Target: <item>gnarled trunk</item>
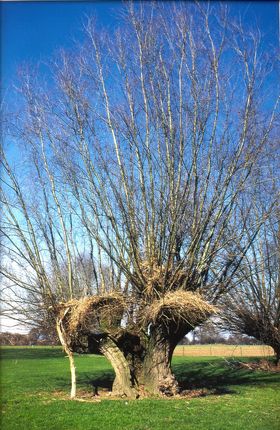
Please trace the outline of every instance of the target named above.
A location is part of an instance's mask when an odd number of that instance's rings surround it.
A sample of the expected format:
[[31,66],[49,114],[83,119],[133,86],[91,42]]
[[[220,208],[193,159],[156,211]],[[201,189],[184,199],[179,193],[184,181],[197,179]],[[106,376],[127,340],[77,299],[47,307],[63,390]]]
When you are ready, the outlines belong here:
[[150,394],[155,395],[162,394],[170,396],[174,395],[178,393],[178,384],[172,372],[171,365],[171,361],[174,347],[168,339],[163,339],[157,336],[151,338],[147,350],[141,371],[138,374],[138,380],[144,391]]
[[117,345],[110,337],[107,337],[100,342],[100,350],[104,355],[110,362],[115,372],[115,378],[112,389],[113,395],[124,396],[131,398],[136,398],[138,395],[134,385],[130,366],[124,355]]
[[170,396],[178,394],[178,384],[172,372],[171,365],[171,361],[174,349],[181,337],[181,331],[174,332],[169,337],[160,325],[152,329],[148,337],[142,339],[136,336],[125,336],[125,343],[123,338],[114,339],[108,337],[100,342],[100,350],[107,358],[111,363],[115,371],[116,376],[113,386],[113,393],[117,395],[123,395],[134,398],[143,395],[165,395]]

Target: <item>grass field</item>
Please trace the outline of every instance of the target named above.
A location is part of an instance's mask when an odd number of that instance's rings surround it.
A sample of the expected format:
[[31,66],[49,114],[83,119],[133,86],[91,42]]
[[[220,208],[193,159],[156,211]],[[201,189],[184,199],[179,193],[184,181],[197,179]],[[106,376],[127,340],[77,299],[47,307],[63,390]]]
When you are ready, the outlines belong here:
[[175,355],[182,356],[206,356],[229,357],[269,357],[274,355],[273,349],[271,347],[264,345],[234,345],[216,344],[211,345],[181,345],[176,347],[175,351]]
[[[65,430],[178,430],[234,430],[279,430],[280,414],[280,374],[240,369],[228,365],[229,361],[214,357],[174,357],[173,368],[182,386],[204,396],[181,399],[146,399],[133,401],[104,399],[98,402],[82,402],[68,400],[69,382],[68,361],[58,348],[35,347],[17,348],[4,347],[1,351],[1,377],[3,410],[1,428],[5,430],[32,430],[36,429]],[[93,392],[94,387],[108,388],[113,380],[113,371],[105,358],[97,356],[76,356],[79,394]]]

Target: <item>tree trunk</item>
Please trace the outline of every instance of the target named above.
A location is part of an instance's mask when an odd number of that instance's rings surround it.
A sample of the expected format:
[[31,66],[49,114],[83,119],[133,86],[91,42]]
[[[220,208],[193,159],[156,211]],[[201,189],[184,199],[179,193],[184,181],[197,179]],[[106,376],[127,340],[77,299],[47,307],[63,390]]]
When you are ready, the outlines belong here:
[[280,367],[280,344],[275,345],[275,343],[272,347],[275,353],[275,365],[278,367]]
[[169,339],[162,338],[158,332],[151,335],[149,343],[142,367],[138,373],[138,383],[142,390],[151,395],[162,395],[172,396],[178,394],[178,384],[172,371],[171,366],[171,361],[173,353],[175,347]]
[[[74,360],[73,352],[69,349],[62,325],[62,321],[63,317],[61,319],[57,320],[56,328],[62,346],[68,357],[69,361],[71,376],[71,389],[70,396],[73,400],[76,396],[76,370]],[[67,311],[67,309],[64,315],[64,317]]]
[[161,332],[160,328],[156,328],[150,335],[148,339],[145,339],[145,347],[139,348],[139,344],[136,339],[130,343],[123,343],[119,338],[118,340],[108,337],[100,342],[100,350],[107,358],[111,363],[115,371],[116,376],[113,386],[113,393],[116,395],[136,398],[142,395],[164,395],[171,396],[178,393],[178,384],[171,370],[171,361],[173,352],[177,342],[172,341]]
[[110,362],[115,372],[115,378],[112,389],[113,394],[119,396],[124,396],[130,398],[137,398],[138,396],[137,390],[134,385],[132,374],[129,364],[124,355],[115,342],[109,337],[108,337],[100,342],[100,350],[104,355]]

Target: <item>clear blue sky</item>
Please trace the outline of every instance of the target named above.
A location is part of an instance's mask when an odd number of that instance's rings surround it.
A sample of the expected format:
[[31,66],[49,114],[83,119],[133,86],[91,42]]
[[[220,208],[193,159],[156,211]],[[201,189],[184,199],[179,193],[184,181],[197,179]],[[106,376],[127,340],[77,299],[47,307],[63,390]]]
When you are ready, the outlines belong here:
[[73,38],[81,38],[80,28],[82,23],[86,16],[94,14],[101,23],[112,27],[114,23],[114,16],[122,6],[121,2],[38,2],[4,2],[0,4],[1,10],[1,72],[3,85],[6,86],[9,81],[16,76],[17,67],[24,62],[36,62],[51,55],[52,52],[61,47],[70,47],[73,43]]
[[[110,27],[114,27],[114,17],[122,7],[122,3],[118,1],[112,2],[73,2],[69,1],[61,2],[1,2],[1,22],[2,26],[1,33],[1,72],[2,88],[6,89],[16,76],[17,67],[24,62],[36,62],[49,56],[59,47],[70,47],[73,42],[73,37],[80,38],[81,34],[79,30],[82,22],[86,15],[95,14],[100,23]],[[279,43],[278,28],[278,1],[264,1],[236,2],[228,2],[231,6],[233,16],[240,14],[245,21],[253,23],[257,21],[261,31],[267,34],[267,41],[275,46]]]

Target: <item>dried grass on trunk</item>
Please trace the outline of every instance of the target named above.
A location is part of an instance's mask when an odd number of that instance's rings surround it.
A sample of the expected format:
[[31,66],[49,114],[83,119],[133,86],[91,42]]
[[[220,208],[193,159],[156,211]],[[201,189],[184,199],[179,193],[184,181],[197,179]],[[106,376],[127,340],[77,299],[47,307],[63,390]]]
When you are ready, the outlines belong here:
[[[81,299],[74,299],[60,305],[59,311],[60,315],[64,314],[63,321],[64,328],[68,336],[75,335],[79,333],[87,333],[95,330],[100,331],[110,329],[118,324],[123,315],[126,305],[124,298],[121,294],[111,293],[106,295],[85,297]],[[67,313],[64,312],[68,309]]]
[[214,306],[205,301],[201,295],[186,291],[181,290],[173,292],[169,292],[162,298],[153,302],[149,308],[146,318],[153,323],[157,323],[166,322],[172,320],[177,323],[185,322],[191,325],[194,325],[204,321],[212,314],[218,313],[218,309]]

